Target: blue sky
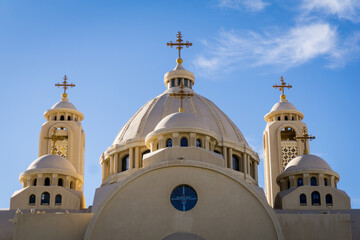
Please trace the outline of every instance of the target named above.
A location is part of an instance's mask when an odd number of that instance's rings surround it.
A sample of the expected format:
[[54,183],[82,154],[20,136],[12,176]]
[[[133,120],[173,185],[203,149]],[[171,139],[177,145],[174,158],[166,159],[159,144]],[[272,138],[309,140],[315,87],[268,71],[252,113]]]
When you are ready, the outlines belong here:
[[[131,116],[145,103],[165,90],[163,75],[175,67],[177,51],[166,46],[166,42],[176,40],[176,31],[182,31],[184,39],[192,42],[193,46],[183,51],[184,67],[194,73],[196,78],[194,90],[217,104],[234,122],[242,132],[251,146],[262,156],[262,135],[266,124],[263,117],[279,99],[280,92],[271,87],[278,82],[281,75],[286,81],[294,87],[286,92],[287,97],[305,116],[309,131],[317,139],[310,144],[311,152],[325,159],[341,177],[338,187],[346,191],[351,198],[353,208],[360,208],[360,182],[357,177],[360,167],[358,149],[360,145],[359,109],[360,99],[359,89],[360,17],[360,2],[352,0],[328,0],[268,1],[264,0],[130,1],[72,1],[68,0],[38,1],[0,1],[0,71],[2,91],[0,98],[2,104],[0,121],[1,131],[0,208],[8,208],[12,193],[21,188],[18,177],[38,155],[39,132],[44,120],[43,113],[60,99],[62,91],[54,86],[66,74],[77,87],[69,91],[69,99],[85,116],[83,127],[86,134],[85,195],[87,204],[91,205],[95,189],[101,185],[101,171],[98,158],[111,144],[118,132]],[[264,186],[262,158],[259,168],[259,185]]]

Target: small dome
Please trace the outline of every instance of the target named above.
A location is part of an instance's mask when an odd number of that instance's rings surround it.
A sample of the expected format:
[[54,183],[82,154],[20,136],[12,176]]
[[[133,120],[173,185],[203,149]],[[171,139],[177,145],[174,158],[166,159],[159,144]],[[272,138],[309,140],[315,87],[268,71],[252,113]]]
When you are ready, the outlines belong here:
[[54,105],[53,105],[51,109],[70,109],[77,110],[75,106],[71,103],[67,101],[62,100],[62,101],[59,102]]
[[281,101],[275,104],[272,108],[270,112],[270,113],[273,112],[279,111],[290,110],[298,111],[294,105],[286,100],[281,100]]
[[58,155],[43,155],[31,163],[27,169],[27,170],[44,169],[53,169],[64,170],[77,173],[76,172],[76,170],[72,163],[68,160]]
[[160,121],[156,126],[154,130],[154,131],[162,129],[166,129],[177,128],[181,127],[182,128],[197,128],[209,130],[206,123],[200,120],[200,118],[190,113],[183,113],[177,112],[179,113],[174,113],[167,116]]
[[315,155],[308,154],[304,155],[298,156],[291,160],[286,167],[283,173],[302,170],[326,170],[333,171],[326,161]]

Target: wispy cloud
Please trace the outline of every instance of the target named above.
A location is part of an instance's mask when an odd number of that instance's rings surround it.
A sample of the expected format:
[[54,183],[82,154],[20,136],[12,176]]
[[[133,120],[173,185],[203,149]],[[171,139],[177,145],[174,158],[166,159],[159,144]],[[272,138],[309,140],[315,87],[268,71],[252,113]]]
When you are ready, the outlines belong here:
[[302,10],[305,10],[306,13],[309,14],[316,11],[317,12],[322,12],[326,14],[332,15],[336,15],[337,17],[341,19],[345,19],[353,21],[359,21],[359,16],[360,4],[358,0],[303,0],[301,7]]
[[261,11],[270,3],[265,2],[261,0],[218,0],[218,7],[225,8],[229,8],[239,10],[246,10],[256,12]]
[[360,34],[356,34],[343,43],[339,44],[339,37],[336,28],[326,23],[314,23],[312,24],[296,26],[284,32],[266,32],[261,34],[250,31],[243,33],[222,30],[214,44],[204,43],[210,50],[206,54],[198,56],[195,60],[194,64],[199,73],[203,75],[211,76],[218,73],[223,73],[245,65],[246,67],[269,66],[279,65],[283,68],[288,68],[303,64],[315,58],[322,57],[328,61],[327,67],[335,68],[343,66],[346,62],[345,56],[351,53],[350,49],[358,49],[358,45],[360,38]]

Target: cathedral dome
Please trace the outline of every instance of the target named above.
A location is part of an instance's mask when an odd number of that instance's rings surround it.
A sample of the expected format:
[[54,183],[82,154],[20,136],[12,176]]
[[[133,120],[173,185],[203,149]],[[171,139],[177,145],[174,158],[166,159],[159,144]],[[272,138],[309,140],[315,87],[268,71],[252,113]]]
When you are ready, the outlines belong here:
[[27,171],[30,170],[49,169],[66,170],[64,171],[75,172],[76,174],[76,170],[72,163],[68,160],[58,155],[45,155],[38,158],[30,164],[28,168],[27,167]]
[[307,154],[299,156],[298,156],[291,160],[286,167],[284,171],[284,173],[295,171],[308,170],[327,170],[332,171],[331,167],[330,167],[326,161],[319,157],[315,155]]
[[201,121],[200,118],[190,113],[174,113],[167,116],[160,121],[157,125],[154,130],[155,131],[163,129],[180,128],[189,128],[187,127],[195,128],[199,128],[208,130],[206,123]]

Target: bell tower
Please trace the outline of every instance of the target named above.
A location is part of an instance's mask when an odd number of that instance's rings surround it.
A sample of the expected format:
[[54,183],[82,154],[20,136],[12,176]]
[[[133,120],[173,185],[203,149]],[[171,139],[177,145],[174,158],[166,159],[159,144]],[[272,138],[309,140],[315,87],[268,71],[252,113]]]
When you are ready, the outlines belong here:
[[265,179],[265,191],[268,202],[271,206],[274,206],[274,201],[276,196],[280,189],[276,181],[276,179],[283,171],[289,162],[294,158],[304,153],[306,143],[308,143],[309,139],[304,140],[300,139],[304,130],[307,129],[306,124],[302,121],[304,117],[303,113],[297,110],[294,105],[287,100],[283,90],[292,88],[292,86],[285,83],[283,77],[280,78],[281,84],[279,85],[275,85],[272,87],[279,89],[282,93],[280,97],[280,101],[274,105],[268,114],[266,114],[264,118],[267,123],[263,136],[264,165]]
[[68,101],[66,90],[70,87],[74,87],[76,85],[67,83],[67,76],[65,75],[62,82],[54,85],[58,87],[62,87],[64,91],[60,102],[56,103],[51,109],[47,110],[44,114],[46,121],[42,126],[40,133],[39,144],[39,157],[48,154],[55,154],[64,157],[72,163],[79,175],[84,176],[85,134],[81,124],[84,117],[82,113],[76,109],[76,107]]

